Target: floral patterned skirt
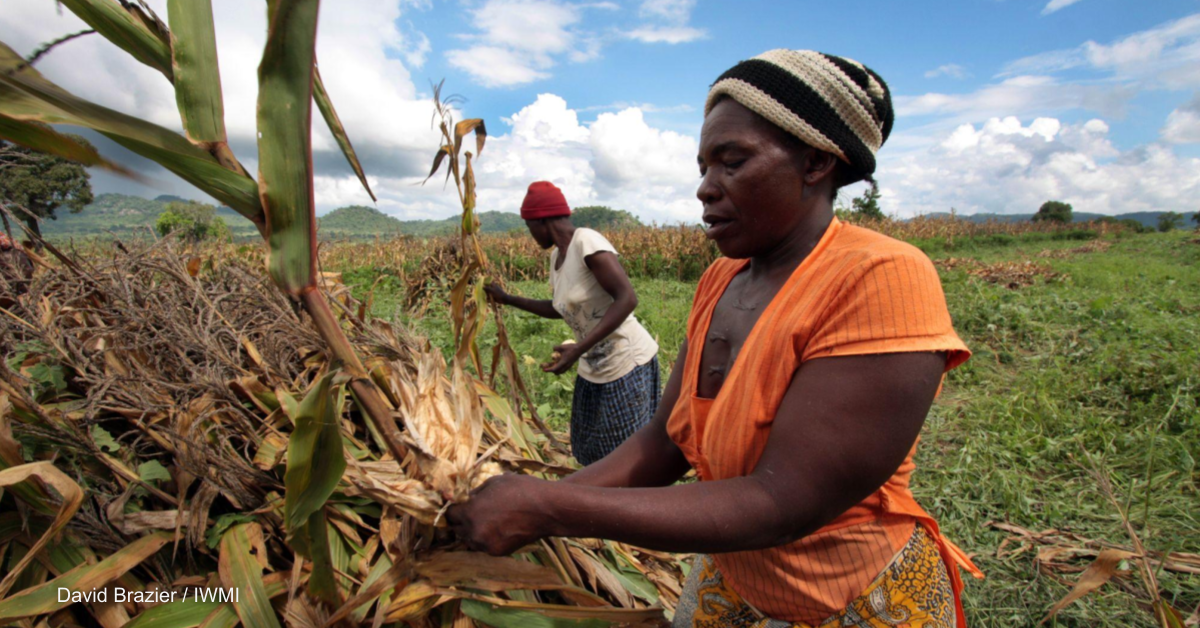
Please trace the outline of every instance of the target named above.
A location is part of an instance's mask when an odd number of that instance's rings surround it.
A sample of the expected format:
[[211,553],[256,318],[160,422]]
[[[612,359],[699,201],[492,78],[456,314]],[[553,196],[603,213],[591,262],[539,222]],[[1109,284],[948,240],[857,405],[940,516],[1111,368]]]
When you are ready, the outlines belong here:
[[910,539],[884,571],[845,609],[816,626],[767,618],[744,601],[724,579],[709,556],[698,556],[684,588],[673,622],[675,628],[954,628],[956,620],[954,596],[950,580],[937,544],[919,524]]

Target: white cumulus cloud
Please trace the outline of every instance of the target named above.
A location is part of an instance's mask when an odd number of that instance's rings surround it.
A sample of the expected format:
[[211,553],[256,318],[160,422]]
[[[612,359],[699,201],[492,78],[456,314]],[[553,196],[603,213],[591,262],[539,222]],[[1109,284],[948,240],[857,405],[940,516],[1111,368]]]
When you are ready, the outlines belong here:
[[448,51],[446,56],[452,65],[467,72],[476,82],[486,87],[511,87],[547,78],[558,57],[566,55],[575,62],[596,58],[600,52],[596,41],[576,28],[582,18],[580,7],[555,0],[489,0],[472,12],[474,26],[481,32],[467,37],[475,44],[466,48]]
[[1161,131],[1161,136],[1164,141],[1177,144],[1194,143],[1200,143],[1200,92],[1191,101],[1171,112],[1168,117],[1165,125]]
[[549,180],[560,186],[573,206],[600,204],[629,210],[645,219],[663,222],[696,221],[699,215],[699,202],[695,199],[696,175],[695,158],[697,143],[693,137],[652,127],[646,122],[641,108],[628,108],[619,112],[602,114],[589,126],[580,123],[576,112],[558,95],[541,93],[535,101],[504,121],[511,125],[509,133],[489,141],[488,154],[479,162],[480,206],[511,211],[518,207],[529,183],[536,180]]
[[642,0],[639,9],[639,15],[646,21],[637,27],[625,31],[624,35],[628,38],[647,43],[682,44],[707,37],[707,31],[689,25],[697,0]]
[[904,216],[947,211],[952,207],[964,214],[980,212],[1015,213],[1034,212],[1046,199],[1070,202],[1077,211],[1113,214],[1131,211],[1186,210],[1200,189],[1200,159],[1180,157],[1165,145],[1153,144],[1122,152],[1108,140],[1109,125],[1098,118],[1077,125],[1064,124],[1056,118],[1037,118],[1025,124],[1016,117],[993,118],[980,125],[962,124],[930,147],[894,154],[883,151],[878,176],[885,192],[881,202],[886,212]]
[[963,121],[977,121],[993,117],[1012,115],[1024,116],[1051,113],[1071,109],[1085,109],[1114,117],[1122,115],[1129,100],[1136,94],[1136,90],[1127,86],[1080,84],[1061,81],[1051,76],[1015,76],[966,94],[929,93],[918,96],[896,96],[894,100],[897,116],[921,116],[936,115],[947,116]]
[[1058,11],[1079,2],[1081,0],[1050,0],[1042,11],[1042,15],[1047,15]]
[[1174,89],[1194,88],[1200,86],[1200,14],[1194,14],[1161,25],[1157,27],[1128,35],[1107,44],[1088,41],[1074,48],[1055,50],[1021,58],[1007,64],[1001,71],[1000,76],[1030,74],[1046,74],[1081,68],[1108,73],[1116,80],[1134,82],[1145,88]]
[[935,78],[941,76],[946,76],[957,79],[963,79],[969,77],[970,73],[962,66],[957,64],[945,64],[924,73],[925,78]]

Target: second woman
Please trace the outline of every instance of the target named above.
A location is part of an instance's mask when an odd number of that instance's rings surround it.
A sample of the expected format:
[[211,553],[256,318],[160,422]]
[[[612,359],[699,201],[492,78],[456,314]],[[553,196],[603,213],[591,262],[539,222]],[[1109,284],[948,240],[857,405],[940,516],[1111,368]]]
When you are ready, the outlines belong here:
[[531,183],[520,212],[533,238],[542,249],[553,249],[550,254],[551,300],[536,300],[508,294],[493,283],[486,290],[494,300],[546,318],[564,320],[574,333],[575,342],[555,346],[555,361],[543,366],[543,371],[562,374],[578,361],[570,428],[572,453],[583,466],[600,460],[651,420],[658,406],[661,394],[657,343],[633,316],[638,299],[611,243],[603,235],[591,229],[575,227],[570,218],[571,211],[561,191],[550,182]]

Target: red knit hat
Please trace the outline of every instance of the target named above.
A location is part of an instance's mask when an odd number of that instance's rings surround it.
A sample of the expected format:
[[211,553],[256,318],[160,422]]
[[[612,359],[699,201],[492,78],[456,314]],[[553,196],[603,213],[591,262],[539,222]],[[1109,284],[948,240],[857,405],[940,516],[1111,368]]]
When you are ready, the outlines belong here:
[[532,220],[565,216],[569,216],[571,211],[561,190],[550,182],[544,181],[538,181],[530,185],[520,209],[520,214],[523,219]]

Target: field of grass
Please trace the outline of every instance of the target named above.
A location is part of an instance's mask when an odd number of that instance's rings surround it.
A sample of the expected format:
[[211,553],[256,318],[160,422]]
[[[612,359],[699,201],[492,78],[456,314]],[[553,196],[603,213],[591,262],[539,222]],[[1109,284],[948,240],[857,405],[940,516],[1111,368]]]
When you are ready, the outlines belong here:
[[[1006,522],[1034,531],[1053,529],[1128,547],[1130,539],[1117,508],[1102,491],[1099,476],[1107,479],[1139,538],[1152,550],[1200,553],[1200,411],[1200,245],[1194,232],[1109,236],[1110,247],[1083,247],[1094,234],[1057,237],[1041,233],[950,241],[934,238],[916,242],[936,261],[943,262],[942,279],[956,328],[975,354],[966,365],[951,373],[924,429],[913,487],[918,498],[940,521],[946,533],[976,559],[988,579],[968,582],[966,598],[971,626],[1034,626],[1069,588],[1056,578],[1075,580],[1091,558],[1060,559],[1076,571],[1039,572],[1035,548],[1013,553],[1021,545],[1003,544],[1012,535],[989,524]],[[536,368],[569,333],[565,325],[511,310],[506,319],[515,350],[528,359],[523,370],[538,403],[556,428],[566,428],[573,376],[555,377]],[[1137,594],[1140,586],[1135,564],[1125,560],[1117,568],[1133,571],[1066,608],[1047,626],[1156,626]],[[639,276],[634,282],[641,300],[637,315],[660,343],[662,368],[669,369],[681,341],[695,283]],[[1200,606],[1200,577],[1160,569],[1157,575],[1165,600],[1186,617]],[[1029,260],[1058,276],[1035,276],[1032,284],[1015,289],[986,281],[986,265]],[[382,280],[375,290],[375,314],[409,319],[399,308],[401,283]],[[427,315],[408,321],[442,347],[452,346],[447,323],[434,306]],[[512,282],[510,291],[533,297],[548,297],[545,281]],[[379,273],[346,273],[347,282],[362,296]],[[945,262],[950,258],[978,260],[976,265]],[[486,346],[490,329],[480,337]]]

